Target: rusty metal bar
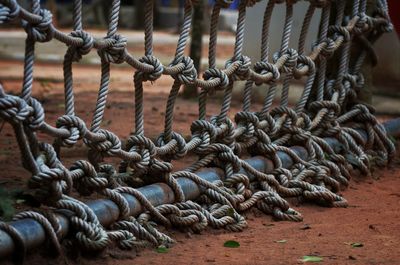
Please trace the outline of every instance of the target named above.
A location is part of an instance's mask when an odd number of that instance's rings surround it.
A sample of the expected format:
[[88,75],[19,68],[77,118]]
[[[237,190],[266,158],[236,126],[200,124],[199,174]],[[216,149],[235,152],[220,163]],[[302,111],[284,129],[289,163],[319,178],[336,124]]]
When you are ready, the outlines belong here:
[[[25,219],[18,221],[10,222],[10,225],[14,227],[20,234],[24,241],[27,249],[31,250],[40,246],[45,242],[46,238],[45,231],[39,223],[32,219]],[[138,190],[155,206],[168,203],[173,203],[175,200],[173,191],[169,186],[163,183],[158,183],[139,188]],[[104,199],[87,202],[87,205],[94,211],[102,225],[106,227],[119,219],[119,210],[116,204],[109,200]],[[188,200],[194,200],[201,194],[202,190],[196,183],[186,178],[178,178],[177,180]],[[11,255],[15,247],[12,238],[5,232],[0,229],[0,259]],[[257,170],[264,172],[268,172],[274,169],[272,161],[264,157],[258,156],[246,160],[249,164]],[[211,181],[219,180],[224,178],[223,171],[216,168],[206,168],[195,172],[198,176],[206,180]],[[383,123],[388,135],[396,137],[400,135],[400,117]],[[128,194],[123,194],[129,204],[131,216],[139,215],[143,210],[136,198]],[[66,235],[69,229],[69,222],[67,217],[62,214],[56,214],[59,220],[62,228],[62,236]],[[285,168],[289,168],[294,164],[289,156],[282,152],[278,152],[278,155],[282,161]],[[290,148],[306,161],[308,158],[308,154],[305,148],[298,146],[294,146]],[[341,145],[335,138],[325,138],[329,145],[338,153],[341,149]],[[361,131],[362,137],[367,138],[366,133]],[[248,175],[250,179],[255,178],[251,175]],[[247,174],[243,169],[242,173]]]

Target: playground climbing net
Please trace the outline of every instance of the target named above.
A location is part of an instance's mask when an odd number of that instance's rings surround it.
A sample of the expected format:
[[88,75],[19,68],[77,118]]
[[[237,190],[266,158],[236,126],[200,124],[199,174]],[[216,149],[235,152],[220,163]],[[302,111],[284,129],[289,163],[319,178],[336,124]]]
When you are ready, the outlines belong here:
[[[294,10],[297,0],[269,0],[264,13],[261,36],[261,59],[252,65],[250,58],[242,54],[245,33],[246,9],[260,1],[242,0],[239,5],[236,38],[233,57],[226,62],[224,69],[217,68],[216,59],[219,14],[231,1],[217,0],[213,7],[210,23],[209,66],[200,79],[190,57],[185,55],[196,1],[186,0],[183,21],[174,58],[169,65],[164,65],[153,54],[153,16],[154,0],[145,2],[145,55],[138,60],[127,51],[127,39],[118,34],[120,0],[113,0],[109,15],[108,32],[104,38],[97,39],[84,29],[82,23],[82,0],[75,0],[73,4],[73,31],[66,35],[52,24],[52,13],[40,7],[40,0],[32,0],[31,10],[26,10],[14,0],[0,0],[0,23],[18,20],[27,34],[25,52],[23,86],[19,96],[8,94],[0,86],[0,117],[12,125],[21,151],[23,166],[32,173],[29,184],[42,204],[40,209],[18,213],[14,220],[30,218],[41,224],[50,243],[60,252],[61,226],[55,214],[67,210],[71,233],[68,238],[90,252],[100,250],[113,243],[124,249],[172,244],[173,239],[156,229],[155,223],[198,231],[208,226],[241,232],[246,226],[246,220],[241,214],[253,206],[279,220],[302,221],[302,215],[290,207],[287,198],[296,198],[335,207],[347,207],[347,201],[336,193],[348,184],[350,167],[355,167],[368,174],[372,157],[379,157],[378,164],[385,164],[393,155],[395,150],[382,125],[377,122],[371,107],[358,101],[358,94],[363,91],[364,81],[362,67],[366,58],[371,55],[371,45],[383,33],[392,30],[385,0],[379,0],[367,11],[367,0],[309,0],[296,50],[290,46]],[[65,95],[65,113],[52,125],[46,122],[43,106],[32,94],[36,42],[48,42],[54,39],[63,42],[68,47],[63,64]],[[101,128],[110,82],[110,65],[126,63],[135,69],[134,80],[135,129],[123,146],[119,137],[112,132]],[[92,50],[96,49],[101,60],[101,82],[90,128],[75,112],[74,87],[72,66]],[[143,83],[149,81],[153,83],[163,75],[171,76],[174,81],[166,105],[164,130],[155,142],[145,136],[143,105]],[[173,129],[174,108],[180,88],[186,85],[199,87],[199,118],[191,124],[191,139],[187,140]],[[85,196],[95,193],[114,202],[119,208],[119,219],[108,227],[103,226],[91,208],[71,195],[73,191]],[[173,190],[176,203],[154,206],[132,183],[132,179],[142,179],[144,183],[163,182]],[[277,5],[285,5],[286,12],[280,49],[272,54],[269,45],[271,18]],[[81,139],[88,149],[88,159],[76,161],[69,169],[63,166],[60,149],[73,147]],[[227,118],[231,103],[233,86],[239,80],[245,81],[242,110],[235,115],[235,122]],[[240,157],[244,155],[263,156],[273,160],[274,170],[270,172],[260,172]],[[194,201],[187,200],[177,178],[188,178],[202,188],[202,195]],[[223,94],[220,113],[207,120],[207,98],[220,90]],[[250,111],[253,86],[264,85],[267,89],[262,108],[256,112]],[[224,171],[224,180],[211,182],[199,177],[195,172],[205,167],[217,167]],[[304,81],[304,89],[295,107],[289,107],[288,100],[290,87],[295,79]],[[319,29],[310,53],[304,51],[311,21],[316,15],[319,19]],[[8,233],[21,253],[26,250],[20,235],[9,223],[0,222],[0,229]],[[182,171],[174,172],[171,161],[185,157],[188,153],[197,155],[198,160]],[[140,202],[143,212],[137,216],[131,216],[131,210],[124,194],[130,194]],[[325,137],[336,138],[344,149],[338,153],[326,142]],[[294,145],[304,146],[309,154],[307,158],[301,157],[289,147]],[[294,165],[286,169],[277,153],[283,153],[290,157]],[[40,141],[37,136],[38,131],[54,138],[53,144]],[[119,167],[104,163],[105,157],[116,157],[120,159]],[[278,86],[283,86],[279,106],[273,106]],[[360,128],[367,133],[367,140],[360,135]],[[351,49],[355,41],[360,49]]]

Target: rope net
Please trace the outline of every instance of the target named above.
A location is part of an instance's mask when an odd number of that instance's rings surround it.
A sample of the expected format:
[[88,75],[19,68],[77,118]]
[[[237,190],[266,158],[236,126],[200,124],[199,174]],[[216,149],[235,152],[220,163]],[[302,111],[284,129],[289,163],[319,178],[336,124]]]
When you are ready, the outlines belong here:
[[[372,107],[360,102],[357,95],[363,91],[364,81],[361,69],[365,59],[370,55],[372,43],[383,33],[391,30],[386,1],[378,0],[367,14],[367,0],[309,0],[298,41],[291,38],[295,0],[269,0],[264,15],[261,36],[261,59],[253,64],[242,52],[245,35],[246,9],[260,1],[244,0],[240,2],[234,53],[223,69],[216,68],[216,57],[219,13],[232,1],[217,0],[212,9],[208,60],[209,67],[200,78],[191,58],[185,55],[196,1],[185,0],[184,17],[174,58],[169,65],[164,65],[153,54],[153,0],[145,2],[145,55],[138,60],[127,51],[127,39],[118,34],[120,0],[112,0],[107,35],[98,40],[82,27],[82,0],[74,0],[73,17],[73,31],[67,35],[52,25],[52,13],[40,7],[40,0],[32,0],[31,10],[24,9],[14,0],[0,0],[0,19],[2,23],[19,19],[27,34],[25,52],[23,86],[19,96],[8,94],[0,87],[0,116],[12,125],[21,151],[23,166],[32,173],[29,184],[42,204],[41,210],[21,212],[14,219],[32,218],[42,225],[50,241],[60,253],[61,227],[54,213],[68,209],[71,231],[68,240],[77,242],[83,249],[95,251],[103,249],[113,243],[124,249],[169,245],[174,239],[156,229],[156,223],[169,227],[174,226],[197,232],[208,226],[236,231],[242,231],[247,225],[242,213],[253,206],[279,220],[302,221],[302,215],[291,207],[286,199],[293,198],[334,207],[347,207],[347,201],[337,193],[348,184],[350,177],[349,171],[353,166],[368,175],[372,160],[382,166],[393,156],[395,150],[382,125],[377,122]],[[65,114],[57,119],[55,125],[47,124],[42,104],[32,96],[36,42],[48,42],[55,39],[66,44],[68,48],[63,61],[65,96]],[[134,132],[123,145],[117,135],[101,127],[110,83],[110,64],[127,64],[134,68],[135,110]],[[96,49],[101,60],[101,80],[95,110],[89,127],[75,112],[74,87],[72,65],[91,51]],[[155,82],[163,75],[171,76],[174,81],[167,101],[164,130],[155,142],[146,137],[144,122],[143,82]],[[200,89],[198,98],[199,116],[191,125],[191,139],[187,140],[173,129],[175,104],[180,88],[186,84]],[[91,208],[71,195],[74,191],[84,196],[96,193],[114,202],[119,207],[120,219],[105,228]],[[175,203],[155,206],[132,184],[134,179],[142,179],[143,183],[164,182],[174,191]],[[280,50],[271,52],[269,45],[271,18],[277,5],[285,5],[286,11]],[[70,169],[63,165],[59,150],[73,146],[81,140],[88,148],[88,159],[76,161]],[[243,93],[243,105],[233,121],[228,118],[234,83],[241,80],[246,81]],[[188,178],[202,188],[202,195],[194,201],[187,200],[177,178]],[[242,158],[249,155],[267,157],[274,162],[274,170],[270,172],[258,171]],[[267,91],[262,108],[256,112],[250,111],[252,94],[255,85],[267,85]],[[211,182],[199,177],[195,172],[204,167],[217,167],[224,171],[225,179]],[[224,93],[220,112],[207,120],[207,97],[218,92]],[[320,18],[319,31],[309,54],[305,54],[305,43],[313,16]],[[294,80],[303,80],[305,84],[300,98],[294,107],[289,106],[289,91]],[[199,158],[185,170],[174,172],[171,161],[183,158],[188,154],[194,154]],[[1,221],[0,228],[9,233],[17,247],[24,253],[24,245],[15,228]],[[130,194],[140,202],[143,213],[133,217],[124,194]],[[341,152],[335,150],[325,141],[326,137],[336,138],[342,146]],[[289,146],[303,146],[308,151],[308,157],[301,157]],[[286,168],[278,154],[286,154],[293,162],[293,166]],[[51,143],[39,141],[37,133],[47,134],[55,140]],[[119,166],[104,163],[105,157],[117,157],[120,161]],[[279,86],[283,86],[279,106],[273,106]],[[298,49],[289,48],[293,40],[298,42]],[[354,42],[361,44],[360,49],[351,49]],[[361,128],[367,133],[367,141],[360,134]]]

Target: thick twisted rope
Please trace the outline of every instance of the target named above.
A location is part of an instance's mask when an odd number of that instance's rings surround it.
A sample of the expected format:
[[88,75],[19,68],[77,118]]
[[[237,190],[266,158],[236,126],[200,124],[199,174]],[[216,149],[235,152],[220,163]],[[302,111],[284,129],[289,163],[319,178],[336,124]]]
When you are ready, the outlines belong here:
[[[352,59],[350,47],[354,38],[362,40],[368,50],[382,33],[392,30],[385,1],[379,0],[373,17],[366,15],[366,0],[345,1],[311,0],[304,18],[297,49],[291,48],[293,13],[297,0],[269,0],[265,10],[261,35],[261,59],[252,66],[250,59],[242,54],[245,35],[246,9],[259,1],[244,0],[240,1],[234,52],[222,70],[216,66],[219,13],[232,1],[217,0],[212,10],[210,23],[209,66],[200,79],[191,59],[184,55],[192,23],[192,12],[196,5],[194,0],[185,0],[183,22],[174,57],[169,65],[163,65],[153,53],[153,0],[145,3],[145,55],[138,60],[126,50],[127,39],[118,34],[120,0],[113,0],[110,8],[107,36],[98,40],[82,28],[82,0],[75,0],[73,7],[73,31],[69,34],[62,33],[52,24],[50,11],[40,8],[40,1],[34,0],[30,11],[24,9],[14,0],[0,0],[0,20],[4,22],[19,18],[27,33],[22,91],[20,97],[7,94],[0,86],[0,116],[12,124],[22,154],[23,165],[33,173],[29,184],[37,191],[37,198],[54,211],[67,210],[71,212],[70,220],[75,232],[73,239],[87,250],[102,250],[114,240],[122,249],[171,244],[174,240],[155,228],[154,222],[169,226],[185,227],[193,231],[200,231],[208,225],[240,232],[247,226],[246,221],[240,213],[254,207],[280,220],[301,221],[302,215],[290,207],[285,198],[292,197],[324,204],[333,207],[347,207],[347,201],[336,193],[348,183],[350,164],[346,158],[350,158],[353,165],[368,173],[371,155],[380,156],[380,164],[384,164],[393,156],[395,149],[375,117],[371,108],[356,102],[357,94],[364,85],[360,69],[369,51],[363,50]],[[68,45],[64,60],[65,115],[58,118],[54,127],[46,122],[43,106],[32,95],[35,42],[47,42],[54,38]],[[114,64],[126,63],[137,70],[134,75],[135,99],[135,132],[123,147],[120,138],[110,131],[101,128],[110,84],[110,66]],[[101,79],[95,109],[90,128],[76,115],[72,71],[73,63],[79,60],[95,48],[101,60]],[[154,144],[145,134],[143,82],[154,82],[163,75],[171,76],[174,80],[166,105],[164,129]],[[199,119],[191,124],[192,137],[189,141],[173,130],[174,110],[179,91],[184,84],[199,87]],[[70,196],[72,189],[82,195],[89,195],[94,192],[113,201],[120,210],[119,221],[108,228],[102,227],[93,211],[82,202]],[[156,181],[166,183],[173,191],[177,203],[155,207],[136,189],[130,186],[133,179],[140,179],[145,183]],[[269,45],[271,19],[275,5],[287,5],[280,50],[272,54]],[[59,253],[59,227],[51,215],[29,211],[18,214],[15,219],[33,218],[43,226],[51,242]],[[89,149],[88,161],[76,161],[71,168],[65,168],[59,156],[61,147],[73,147],[81,139]],[[239,80],[246,81],[243,97],[243,110],[235,115],[235,123],[228,118],[234,83]],[[177,181],[179,177],[188,178],[204,189],[203,195],[195,202],[187,201]],[[241,158],[242,154],[262,155],[274,161],[274,172],[259,172]],[[305,54],[305,43],[311,21],[317,9],[321,9],[319,32],[310,54]],[[224,182],[211,183],[198,177],[194,171],[212,165],[221,168],[225,174]],[[253,85],[268,85],[262,108],[257,112],[250,112]],[[220,112],[207,121],[207,97],[219,91],[224,91]],[[294,108],[289,105],[290,86],[293,79],[306,79],[302,95]],[[183,171],[173,172],[171,161],[184,157],[195,153],[199,159]],[[140,202],[144,212],[135,219],[123,194],[130,194]],[[25,250],[22,240],[13,227],[1,222],[0,227],[10,235],[23,254]],[[335,137],[344,147],[345,153],[336,153],[322,138]],[[293,145],[305,146],[310,156],[303,160],[288,147]],[[288,170],[284,168],[277,152],[283,152],[293,160],[294,166]],[[118,170],[102,161],[104,157],[117,157],[121,161]],[[38,131],[54,138],[54,144],[40,142],[36,136]],[[277,89],[282,81],[282,93],[279,107],[273,107]],[[327,75],[327,66],[336,56],[339,63],[331,75]],[[367,132],[369,139],[365,142],[357,131],[360,127]],[[336,11],[336,18],[330,18],[332,9]],[[346,14],[346,5],[351,5],[351,12]],[[253,181],[243,174],[255,176]]]

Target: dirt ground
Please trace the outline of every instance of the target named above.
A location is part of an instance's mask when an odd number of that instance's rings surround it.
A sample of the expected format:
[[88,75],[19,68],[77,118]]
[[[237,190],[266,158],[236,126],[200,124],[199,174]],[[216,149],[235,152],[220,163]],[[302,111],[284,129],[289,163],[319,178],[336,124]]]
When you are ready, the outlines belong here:
[[[95,257],[81,257],[74,259],[64,257],[53,259],[33,253],[27,257],[26,264],[85,264],[89,265],[168,264],[302,264],[301,258],[306,255],[319,256],[323,258],[322,264],[400,264],[400,213],[399,209],[400,201],[400,160],[398,156],[388,168],[374,171],[372,177],[354,176],[349,188],[342,193],[351,205],[347,208],[324,208],[312,205],[292,205],[304,215],[304,221],[300,223],[284,222],[276,222],[270,217],[253,210],[246,214],[249,227],[241,233],[232,233],[221,230],[208,229],[200,234],[188,234],[173,230],[166,232],[178,241],[165,253],[159,253],[152,249],[147,249],[137,253],[110,248]],[[103,127],[114,132],[122,139],[126,139],[133,128],[134,104],[133,106],[134,93],[132,81],[133,71],[125,67],[112,70],[112,82]],[[46,112],[46,119],[51,125],[63,112],[63,85],[60,81],[62,76],[62,67],[51,65],[39,65],[35,70],[34,94],[44,105]],[[5,124],[0,131],[0,185],[9,189],[23,188],[30,175],[22,169],[13,132],[9,125]],[[163,77],[154,84],[146,83],[145,88],[145,134],[152,138],[157,136],[163,128],[165,106],[172,79]],[[74,68],[76,107],[76,114],[89,123],[95,103],[100,76],[99,67],[78,66]],[[186,136],[190,134],[189,129],[191,122],[197,118],[197,101],[179,99],[176,106],[174,130]],[[0,79],[7,92],[18,93],[20,89],[22,68],[20,63],[0,63]],[[78,159],[85,157],[86,151],[81,142],[73,149],[65,149],[62,154],[63,160],[67,166]],[[209,114],[218,113],[220,100],[215,98],[210,101]],[[240,243],[240,248],[227,248],[222,245],[228,240],[234,240]],[[188,157],[174,164],[175,169],[182,168],[192,158]],[[241,108],[240,101],[233,101],[231,116]],[[352,247],[351,243],[362,243],[361,247]],[[24,207],[16,204],[16,208]],[[261,105],[255,104],[255,109]]]

